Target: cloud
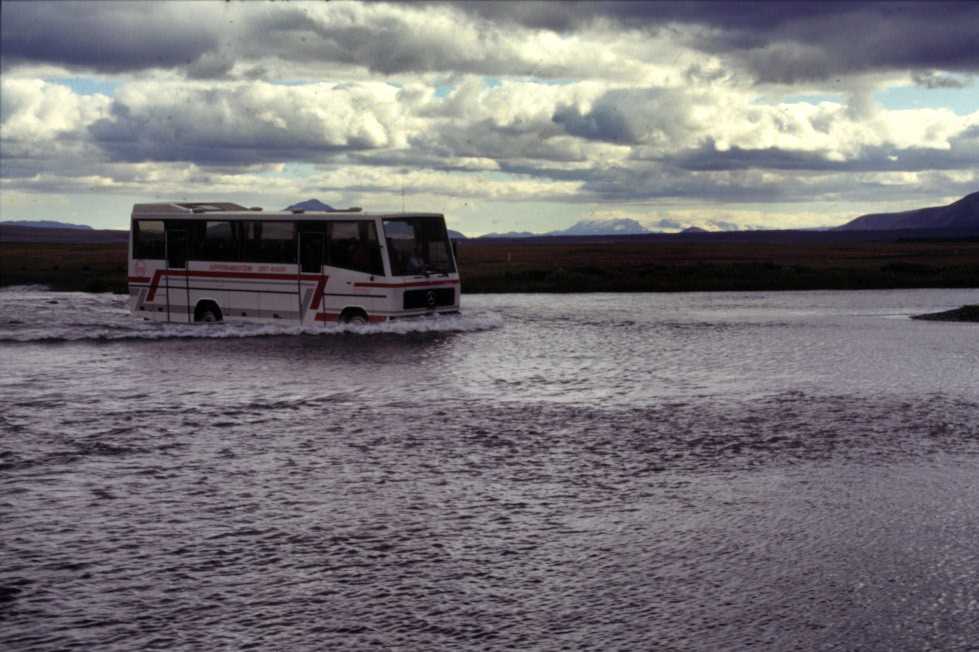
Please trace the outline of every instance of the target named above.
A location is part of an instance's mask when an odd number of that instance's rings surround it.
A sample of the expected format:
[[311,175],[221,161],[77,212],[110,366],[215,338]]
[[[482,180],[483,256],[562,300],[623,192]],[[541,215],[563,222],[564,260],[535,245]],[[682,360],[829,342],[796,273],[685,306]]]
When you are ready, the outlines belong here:
[[[81,179],[109,191],[144,182],[153,187],[149,170],[203,189],[205,179],[224,178],[221,187],[237,187],[230,178],[253,179],[265,165],[264,178],[285,182],[276,164],[302,162],[319,165],[320,172],[302,175],[311,184],[327,174],[334,193],[343,186],[365,194],[389,192],[409,177],[424,191],[449,197],[534,198],[573,203],[650,201],[677,197],[740,203],[790,201],[838,196],[849,184],[865,195],[925,183],[962,187],[972,181],[979,166],[979,112],[965,117],[941,109],[874,110],[870,117],[856,116],[839,102],[756,104],[751,94],[732,89],[618,88],[592,81],[557,85],[505,80],[492,84],[469,78],[444,95],[423,84],[396,85],[377,82],[280,85],[257,82],[129,82],[118,87],[114,97],[75,94],[68,86],[5,76],[2,112],[4,177],[37,180],[32,188],[55,187],[58,177]],[[191,178],[174,177],[180,163],[197,171]]]
[[60,135],[76,131],[104,114],[110,102],[108,97],[101,95],[91,95],[83,96],[76,94],[67,86],[49,83],[38,79],[0,79],[0,134],[4,140],[24,142],[50,141]]
[[691,132],[698,129],[692,117],[694,105],[703,100],[696,94],[679,89],[656,88],[611,89],[595,100],[586,112],[575,106],[557,108],[553,117],[554,122],[562,126],[568,133],[585,139],[632,145],[646,144],[663,147],[675,147],[683,145],[689,140]]
[[930,70],[912,73],[912,80],[915,85],[929,89],[952,88],[954,89],[965,88],[971,85],[971,79],[967,78],[959,78],[940,74]]
[[0,33],[0,52],[5,70],[26,63],[43,63],[110,73],[143,70],[150,68],[177,68],[196,62],[206,53],[219,48],[219,31],[214,28],[216,21],[205,19],[202,14],[214,14],[213,5],[198,3],[50,2],[12,2],[4,4],[2,25]]
[[3,178],[24,178],[55,170],[71,174],[83,174],[102,158],[101,153],[90,141],[85,131],[89,124],[107,114],[111,99],[102,95],[77,95],[68,87],[39,80],[3,78],[0,82],[0,156]]
[[867,2],[837,3],[794,2],[778,4],[749,2],[461,3],[281,3],[12,2],[4,4],[1,50],[4,71],[40,63],[113,75],[153,70],[170,71],[188,79],[243,79],[371,74],[385,77],[479,75],[510,78],[627,80],[677,86],[690,77],[709,84],[724,80],[782,84],[817,82],[837,85],[844,77],[877,72],[916,73],[927,83],[953,83],[945,73],[979,73],[979,51],[974,46],[979,7],[973,2],[887,4]]
[[877,2],[785,2],[774,5],[769,2],[621,2],[581,3],[521,2],[518,7],[510,3],[468,3],[461,6],[491,22],[517,24],[530,28],[553,30],[563,34],[586,33],[597,25],[615,24],[621,29],[641,29],[653,35],[672,30],[680,42],[691,48],[735,60],[759,82],[784,83],[823,80],[865,72],[933,69],[966,72],[979,70],[979,51],[975,47],[975,27],[979,22],[979,6],[974,1],[888,4]]
[[397,88],[384,84],[308,84],[300,86],[284,86],[254,82],[222,84],[175,83],[164,87],[158,84],[130,84],[121,89],[112,102],[109,115],[93,123],[90,128],[91,137],[114,161],[189,161],[202,164],[250,164],[272,161],[321,160],[342,151],[398,147],[404,145]]
[[639,78],[672,70],[658,63],[668,54],[678,59],[675,43],[641,34],[594,32],[578,35],[559,35],[552,32],[490,21],[462,10],[462,5],[363,3],[285,3],[281,4],[173,2],[162,3],[124,2],[99,3],[17,2],[4,5],[2,52],[4,70],[45,63],[68,69],[114,74],[153,70],[174,72],[186,79],[314,78],[325,74],[350,78],[367,73],[387,77],[430,74],[557,78]]
[[647,222],[645,225],[650,228],[654,229],[669,230],[680,230],[686,227],[685,225],[675,220],[668,218],[661,218],[651,222]]

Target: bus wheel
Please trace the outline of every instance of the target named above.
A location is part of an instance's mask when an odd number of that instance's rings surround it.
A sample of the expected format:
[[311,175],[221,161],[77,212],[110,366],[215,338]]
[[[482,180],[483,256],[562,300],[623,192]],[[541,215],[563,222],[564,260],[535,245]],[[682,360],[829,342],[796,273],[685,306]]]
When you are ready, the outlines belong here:
[[342,323],[356,325],[364,325],[368,323],[367,315],[362,310],[356,309],[345,309],[341,315],[340,320]]
[[195,322],[205,322],[209,323],[222,321],[222,315],[220,310],[214,302],[210,301],[201,301],[196,307],[194,316]]

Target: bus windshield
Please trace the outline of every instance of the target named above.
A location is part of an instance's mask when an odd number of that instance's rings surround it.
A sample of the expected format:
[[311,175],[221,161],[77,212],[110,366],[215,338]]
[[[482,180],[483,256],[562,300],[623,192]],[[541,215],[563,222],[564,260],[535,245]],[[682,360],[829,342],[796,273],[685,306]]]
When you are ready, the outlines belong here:
[[385,219],[383,223],[386,241],[393,275],[447,274],[455,271],[447,232],[443,219],[436,217],[410,217],[402,218]]

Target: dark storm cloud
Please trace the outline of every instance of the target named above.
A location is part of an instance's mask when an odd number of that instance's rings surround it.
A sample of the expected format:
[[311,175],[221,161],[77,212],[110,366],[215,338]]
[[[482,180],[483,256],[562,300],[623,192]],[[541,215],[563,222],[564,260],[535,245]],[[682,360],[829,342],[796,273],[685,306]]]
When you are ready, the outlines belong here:
[[693,199],[704,202],[765,204],[791,202],[809,202],[838,199],[843,196],[852,201],[879,201],[883,196],[892,200],[920,197],[924,191],[948,195],[963,195],[976,190],[974,181],[952,181],[938,172],[922,173],[917,183],[897,185],[872,174],[858,177],[850,173],[828,173],[806,177],[804,183],[798,183],[793,175],[760,174],[753,171],[714,172],[695,173],[663,166],[652,165],[594,171],[583,184],[576,198],[582,201],[622,202],[629,203],[666,199]]
[[657,31],[675,24],[692,28],[684,37],[687,46],[717,55],[734,57],[761,81],[789,83],[806,80],[825,80],[841,75],[878,70],[937,69],[964,72],[979,71],[979,49],[976,45],[979,22],[979,3],[973,2],[622,2],[465,3],[459,6],[489,21],[504,22],[565,33],[581,30],[600,22],[611,23],[621,28]]
[[612,104],[603,104],[595,107],[590,111],[582,113],[577,107],[563,107],[558,109],[553,116],[553,121],[557,124],[562,126],[568,134],[589,140],[596,140],[619,144],[635,144],[639,142],[639,136],[634,130],[629,117],[621,108]]
[[617,144],[635,145],[647,142],[675,142],[681,140],[687,131],[693,128],[690,124],[690,110],[696,100],[683,90],[647,88],[611,90],[603,94],[590,109],[584,112],[574,106],[557,108],[551,120],[569,134],[580,138]]
[[392,20],[358,24],[351,22],[341,25],[325,23],[311,16],[299,6],[284,6],[275,12],[257,16],[248,28],[251,37],[243,48],[254,55],[273,54],[287,60],[322,61],[364,66],[371,70],[385,74],[439,70],[445,68],[446,50],[452,44],[432,42],[422,33],[407,29],[405,24]]
[[45,3],[3,2],[0,47],[4,70],[17,64],[32,63],[51,64],[111,73],[141,70],[151,68],[177,68],[194,63],[205,53],[217,47],[217,35],[188,19],[160,15],[160,7],[154,3],[127,4],[123,3],[69,2]]
[[940,70],[966,73],[979,71],[979,50],[976,46],[979,2],[922,3],[742,2],[465,3],[333,5],[327,17],[302,5],[235,5],[152,3],[3,3],[2,52],[4,69],[24,63],[46,63],[111,73],[156,68],[177,69],[194,78],[226,77],[235,63],[247,65],[271,58],[284,62],[362,66],[381,75],[432,72],[565,77],[578,71],[523,48],[523,28],[552,30],[567,35],[595,29],[643,30],[666,34],[688,47],[720,56],[765,82],[828,80],[855,73],[883,70]]
[[[244,78],[259,76],[264,68],[258,61],[268,59],[305,65],[359,65],[382,75],[433,72],[530,75],[542,69],[540,62],[526,61],[512,52],[507,42],[510,36],[487,24],[469,34],[475,41],[462,45],[447,32],[433,32],[421,6],[393,6],[387,11],[370,11],[383,5],[336,5],[331,19],[302,5],[273,5],[243,4],[120,2],[95,3],[7,2],[3,4],[2,53],[4,69],[24,64],[41,63],[106,73],[130,72],[153,68],[178,70],[191,79],[227,78],[235,63],[244,64]],[[427,10],[452,17],[456,23],[468,22],[465,15],[450,9],[431,7]]]
[[657,159],[683,170],[706,172],[761,169],[789,171],[840,172],[906,172],[922,170],[967,170],[979,168],[979,141],[973,133],[979,129],[974,128],[953,138],[948,149],[913,147],[900,149],[892,146],[863,146],[857,155],[841,160],[829,158],[824,152],[791,150],[776,148],[747,149],[735,146],[720,151],[711,138],[701,146]]

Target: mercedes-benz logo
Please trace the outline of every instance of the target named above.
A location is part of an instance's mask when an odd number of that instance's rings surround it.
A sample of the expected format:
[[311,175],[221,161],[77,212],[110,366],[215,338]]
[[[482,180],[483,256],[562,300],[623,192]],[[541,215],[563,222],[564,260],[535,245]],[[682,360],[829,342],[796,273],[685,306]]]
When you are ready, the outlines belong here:
[[429,290],[426,295],[426,303],[429,308],[434,308],[436,305],[436,296],[434,290]]

